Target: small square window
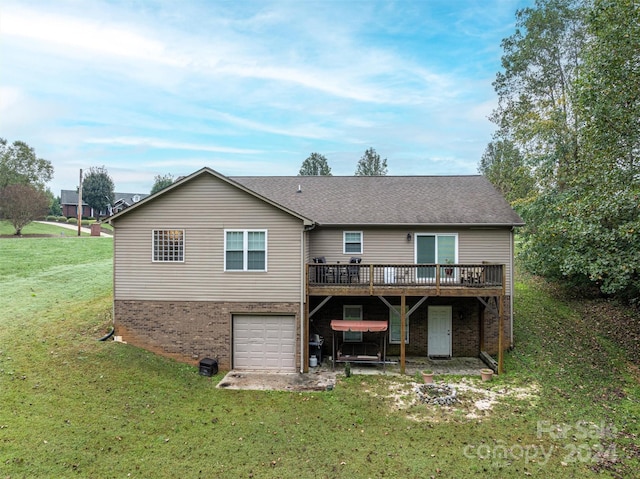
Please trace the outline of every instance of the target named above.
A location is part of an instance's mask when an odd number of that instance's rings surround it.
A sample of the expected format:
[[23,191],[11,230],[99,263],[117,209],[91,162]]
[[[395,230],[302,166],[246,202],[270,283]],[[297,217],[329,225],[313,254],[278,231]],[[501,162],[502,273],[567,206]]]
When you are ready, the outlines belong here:
[[152,258],[154,262],[184,262],[184,230],[173,230],[153,230],[153,254]]

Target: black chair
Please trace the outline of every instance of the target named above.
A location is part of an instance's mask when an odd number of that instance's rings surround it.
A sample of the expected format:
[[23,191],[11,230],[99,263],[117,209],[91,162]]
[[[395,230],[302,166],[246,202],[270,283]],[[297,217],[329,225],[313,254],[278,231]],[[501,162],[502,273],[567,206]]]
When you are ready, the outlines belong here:
[[[316,283],[327,283],[327,266],[315,266],[315,275]],[[314,257],[312,261],[316,264],[326,264],[326,259],[323,255],[323,257]]]
[[360,268],[359,264],[361,263],[361,258],[355,257],[350,257],[350,263],[347,267],[348,280],[350,284],[355,277],[356,282],[360,282]]

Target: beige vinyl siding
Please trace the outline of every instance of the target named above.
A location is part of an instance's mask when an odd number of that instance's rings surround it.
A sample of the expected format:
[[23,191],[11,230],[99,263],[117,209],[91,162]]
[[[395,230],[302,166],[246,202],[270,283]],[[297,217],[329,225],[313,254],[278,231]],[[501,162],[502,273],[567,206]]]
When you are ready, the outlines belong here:
[[502,264],[506,265],[507,285],[507,291],[510,291],[512,263],[511,252],[511,233],[509,229],[471,229],[467,230],[462,230],[459,235],[458,244],[459,263],[480,263],[485,262]]
[[[362,263],[369,264],[413,264],[415,260],[415,235],[420,233],[453,234],[458,234],[458,264],[472,264],[486,262],[503,264],[507,265],[507,286],[511,280],[510,273],[512,268],[511,249],[511,233],[509,229],[486,229],[425,228],[415,229],[410,227],[393,229],[377,228],[379,229],[351,228],[316,228],[310,233],[310,257],[325,256],[328,263],[343,262],[348,262],[351,256],[362,257]],[[342,254],[343,231],[356,230],[363,231],[363,255]],[[411,241],[407,241],[407,233],[411,233]]]
[[[115,220],[115,300],[151,300],[236,301],[300,301],[301,241],[302,221],[219,179],[207,175],[193,180]],[[224,229],[246,229],[267,230],[267,272],[224,272]],[[184,263],[152,262],[152,233],[153,229],[184,229]]]

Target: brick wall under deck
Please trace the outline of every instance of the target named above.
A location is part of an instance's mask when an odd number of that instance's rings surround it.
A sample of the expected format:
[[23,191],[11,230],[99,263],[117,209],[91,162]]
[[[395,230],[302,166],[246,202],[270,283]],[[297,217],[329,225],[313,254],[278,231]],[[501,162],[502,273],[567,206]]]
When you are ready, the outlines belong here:
[[[428,305],[452,305],[452,356],[457,357],[477,357],[482,350],[496,356],[498,350],[498,319],[475,298],[463,298],[433,297],[421,305],[411,316],[409,342],[405,347],[406,356],[427,356],[428,332]],[[310,321],[311,332],[325,337],[323,351],[325,355],[331,354],[333,332],[330,328],[330,319],[341,319],[343,304],[361,304],[363,308],[363,318],[370,320],[389,320],[388,308],[377,298],[345,298],[333,297]],[[505,296],[504,321],[504,350],[510,347],[510,298]],[[400,352],[400,344],[387,344],[387,355],[398,356]],[[365,333],[362,341],[380,343],[380,337],[378,333]],[[480,320],[484,321],[484,345],[480,344]],[[416,300],[408,297],[407,304],[411,306]],[[336,342],[341,343],[340,332]]]
[[[499,320],[496,313],[496,316],[487,308],[483,308],[484,330],[484,342],[482,350],[492,355],[497,355],[499,349],[498,344]],[[505,296],[504,299],[503,350],[508,350],[511,346],[511,305],[510,296]]]
[[[115,333],[129,343],[161,355],[173,358],[182,362],[197,364],[199,360],[206,357],[217,358],[221,370],[231,370],[232,342],[232,314],[258,314],[293,315],[296,319],[297,338],[300,336],[299,303],[270,303],[264,302],[250,303],[192,301],[151,301],[117,300],[114,305],[114,315]],[[296,368],[300,369],[300,344],[298,340],[296,347]]]

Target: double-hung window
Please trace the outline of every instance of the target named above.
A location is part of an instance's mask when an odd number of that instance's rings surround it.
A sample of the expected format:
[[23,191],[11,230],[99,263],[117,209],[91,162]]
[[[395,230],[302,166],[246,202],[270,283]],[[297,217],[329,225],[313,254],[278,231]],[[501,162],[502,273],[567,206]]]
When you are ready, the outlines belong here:
[[343,234],[343,254],[363,254],[363,243],[362,239],[363,234],[362,232],[346,231]]
[[267,230],[225,230],[225,271],[267,271]]
[[184,262],[184,239],[185,233],[183,229],[164,229],[162,230],[153,230],[152,235],[152,262]]
[[[401,309],[399,305],[397,305],[390,309],[389,324],[389,344],[401,344],[401,318],[400,313]],[[409,319],[406,313],[409,308],[407,306],[405,312],[405,338],[404,340],[405,344],[409,344]]]
[[[362,305],[343,305],[343,320],[347,320],[358,321],[362,320]],[[343,334],[343,342],[362,342],[363,337],[363,333],[359,332],[345,331]]]

